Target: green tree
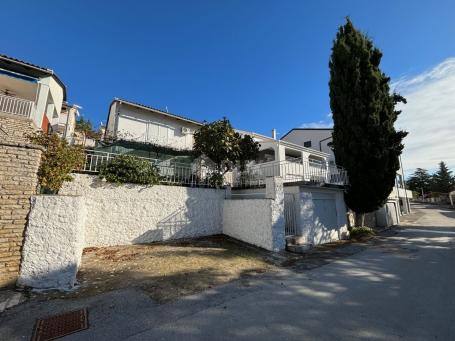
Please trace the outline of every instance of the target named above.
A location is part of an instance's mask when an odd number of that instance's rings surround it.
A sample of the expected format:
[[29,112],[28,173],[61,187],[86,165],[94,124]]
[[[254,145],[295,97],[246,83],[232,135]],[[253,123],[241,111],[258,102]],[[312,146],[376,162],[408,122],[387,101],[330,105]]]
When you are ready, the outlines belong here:
[[447,193],[452,191],[455,187],[455,179],[452,175],[452,171],[449,170],[445,163],[442,160],[439,164],[439,169],[432,177],[432,191],[442,193]]
[[82,133],[84,138],[84,146],[85,144],[86,138],[91,138],[96,140],[100,138],[101,134],[99,130],[95,130],[90,120],[86,119],[82,116],[80,116],[76,121],[76,125],[75,130]]
[[194,144],[193,148],[197,155],[204,155],[210,159],[215,165],[213,177],[215,186],[221,186],[223,181],[223,175],[238,165],[243,170],[247,162],[256,158],[259,150],[259,144],[252,139],[249,135],[242,136],[233,129],[229,121],[225,118],[202,126],[194,135]]
[[334,120],[333,147],[337,163],[345,167],[348,172],[350,184],[345,195],[347,205],[355,212],[361,215],[363,224],[364,213],[373,211],[383,205],[393,188],[397,171],[400,167],[399,158],[403,148],[402,140],[408,134],[403,131],[395,131],[394,124],[400,112],[395,109],[395,105],[400,102],[406,103],[405,99],[397,94],[391,94],[389,84],[390,78],[385,75],[379,67],[382,56],[381,52],[366,35],[356,29],[348,17],[344,26],[340,27],[332,48],[332,53],[329,65],[330,69],[330,104]]
[[417,168],[415,172],[409,177],[406,183],[407,187],[413,191],[419,193],[420,196],[422,193],[427,193],[431,191],[432,182],[432,178],[431,176],[426,169],[418,168]]
[[49,135],[42,132],[37,132],[27,136],[32,143],[43,146],[46,149],[42,155],[40,166],[38,172],[38,180],[41,188],[41,192],[46,193],[57,193],[64,181],[72,181],[73,179],[70,173],[83,165],[84,159],[84,154],[82,146],[73,146],[68,144],[66,140],[62,139],[56,134]]

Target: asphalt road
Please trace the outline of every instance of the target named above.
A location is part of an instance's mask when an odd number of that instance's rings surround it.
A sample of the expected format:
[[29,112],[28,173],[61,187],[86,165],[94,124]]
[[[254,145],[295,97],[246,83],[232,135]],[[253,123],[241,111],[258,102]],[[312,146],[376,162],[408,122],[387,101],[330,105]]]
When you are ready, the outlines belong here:
[[406,218],[402,227],[359,253],[311,270],[298,273],[287,271],[243,281],[234,282],[219,288],[186,298],[171,304],[157,305],[139,291],[119,291],[72,303],[55,301],[47,303],[32,302],[20,305],[0,318],[0,340],[29,339],[32,325],[35,317],[43,314],[43,309],[51,313],[89,305],[91,326],[88,330],[68,336],[65,340],[299,340],[455,340],[455,210],[443,209],[431,206],[414,207],[414,214]]

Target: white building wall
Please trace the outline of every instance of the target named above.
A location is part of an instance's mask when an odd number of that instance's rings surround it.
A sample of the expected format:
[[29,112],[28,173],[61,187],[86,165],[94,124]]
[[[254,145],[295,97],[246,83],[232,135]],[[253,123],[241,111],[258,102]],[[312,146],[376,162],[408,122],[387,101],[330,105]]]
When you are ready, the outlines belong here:
[[332,160],[334,160],[334,155],[332,149],[327,144],[332,141],[332,129],[294,129],[281,140],[303,146],[305,141],[311,141],[311,148],[322,152],[330,154]]
[[[194,123],[178,119],[136,107],[123,103],[120,104],[116,103],[115,108],[116,113],[111,113],[108,129],[111,131],[114,129],[115,134],[121,138],[134,140],[142,142],[150,142],[166,146],[170,146],[179,149],[192,149],[194,140],[193,133],[201,126]],[[183,133],[181,128],[189,128],[192,133]],[[115,120],[114,128],[112,125],[113,115]]]
[[146,186],[129,184],[121,185],[110,184],[100,180],[95,176],[79,174],[74,174],[75,181],[65,183],[59,193],[65,195],[80,195],[85,198],[87,209],[87,218],[85,226],[86,246],[107,246],[154,242],[172,239],[197,237],[218,234],[222,233],[222,214],[225,191],[205,188],[195,188],[176,186],[155,185],[150,187]]

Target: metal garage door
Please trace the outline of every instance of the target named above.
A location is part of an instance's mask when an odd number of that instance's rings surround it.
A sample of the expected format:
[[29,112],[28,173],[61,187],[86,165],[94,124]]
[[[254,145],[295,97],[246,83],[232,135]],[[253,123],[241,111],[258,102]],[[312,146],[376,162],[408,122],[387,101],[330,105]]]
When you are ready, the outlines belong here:
[[337,229],[337,215],[335,195],[332,193],[312,192],[313,208],[313,221],[309,240],[314,245],[325,243],[332,241],[334,236],[333,234]]
[[335,195],[330,193],[313,193],[313,213],[314,229],[319,230],[321,229],[328,230],[337,228],[337,213],[336,206]]

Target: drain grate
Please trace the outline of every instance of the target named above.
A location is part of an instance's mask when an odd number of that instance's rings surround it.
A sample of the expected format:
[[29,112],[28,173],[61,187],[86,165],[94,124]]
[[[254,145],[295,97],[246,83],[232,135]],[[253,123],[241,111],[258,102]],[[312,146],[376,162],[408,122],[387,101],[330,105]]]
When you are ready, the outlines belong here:
[[53,340],[88,328],[88,313],[86,308],[61,314],[42,319],[38,319],[35,324],[33,335],[30,341],[40,341]]

